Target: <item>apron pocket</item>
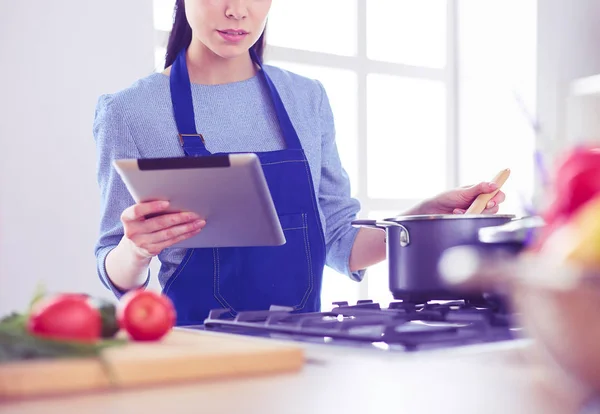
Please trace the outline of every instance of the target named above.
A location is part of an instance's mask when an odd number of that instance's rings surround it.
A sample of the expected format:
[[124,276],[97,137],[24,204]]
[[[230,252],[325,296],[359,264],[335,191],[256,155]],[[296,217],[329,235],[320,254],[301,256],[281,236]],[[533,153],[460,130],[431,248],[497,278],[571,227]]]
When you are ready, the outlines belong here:
[[[294,230],[306,230],[307,228],[306,223],[306,219],[305,214],[301,213],[302,214],[292,214],[282,215],[278,216],[282,228],[284,232]],[[287,243],[287,237],[286,239],[286,245]]]
[[289,306],[299,310],[304,307],[313,288],[314,280],[311,251],[306,213],[282,215],[278,216],[287,242],[282,246],[271,248],[273,252],[272,257],[261,260],[262,275],[258,274],[257,286],[261,295],[270,300],[269,305]]
[[314,276],[306,213],[280,215],[279,219],[287,242],[281,246],[255,247],[217,249],[221,264],[235,262],[234,267],[217,266],[217,271],[215,295],[218,300],[236,311],[245,310],[268,310],[271,305],[285,306],[300,310],[305,306],[314,287]]

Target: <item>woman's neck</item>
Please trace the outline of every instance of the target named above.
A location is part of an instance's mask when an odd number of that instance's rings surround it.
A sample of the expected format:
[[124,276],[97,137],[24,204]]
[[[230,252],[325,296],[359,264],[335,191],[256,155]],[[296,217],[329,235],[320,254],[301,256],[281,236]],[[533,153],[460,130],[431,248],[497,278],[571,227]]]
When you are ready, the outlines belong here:
[[246,80],[252,78],[256,73],[256,68],[248,53],[232,58],[223,58],[217,55],[203,44],[193,38],[187,52],[186,59],[188,71],[191,83],[211,85],[231,83]]

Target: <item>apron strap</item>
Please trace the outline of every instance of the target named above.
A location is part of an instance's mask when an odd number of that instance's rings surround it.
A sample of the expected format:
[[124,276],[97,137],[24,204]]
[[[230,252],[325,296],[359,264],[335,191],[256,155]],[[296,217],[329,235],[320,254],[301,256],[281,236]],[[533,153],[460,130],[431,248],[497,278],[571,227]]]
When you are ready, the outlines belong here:
[[[179,134],[179,139],[184,151],[187,156],[195,156],[210,155],[204,144],[204,139],[202,135],[197,133],[196,128],[191,86],[186,60],[186,47],[177,56],[171,68],[170,79],[170,90],[174,116]],[[302,149],[300,141],[278,92],[274,84],[264,69],[262,63],[252,47],[250,54],[253,62],[260,67],[260,75],[267,86],[287,149]]]
[[250,48],[250,54],[253,62],[259,66],[261,75],[268,88],[269,92],[279,123],[279,125],[288,149],[302,149],[300,141],[278,92],[274,84],[264,69],[260,59],[253,48]]

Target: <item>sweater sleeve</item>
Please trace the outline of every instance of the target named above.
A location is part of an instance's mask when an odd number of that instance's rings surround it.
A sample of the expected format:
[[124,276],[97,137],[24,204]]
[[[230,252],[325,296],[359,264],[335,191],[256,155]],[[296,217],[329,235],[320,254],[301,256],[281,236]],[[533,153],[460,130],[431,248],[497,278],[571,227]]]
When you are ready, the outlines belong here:
[[327,94],[322,84],[317,81],[321,92],[320,120],[322,139],[322,154],[321,177],[318,194],[319,205],[325,218],[326,264],[333,269],[357,281],[363,280],[365,270],[351,272],[349,266],[350,255],[358,230],[351,225],[351,221],[355,219],[360,208],[359,201],[352,197],[349,178],[342,165],[336,144],[334,118]]
[[[99,98],[96,108],[93,129],[97,157],[96,166],[97,181],[100,189],[100,222],[99,237],[95,246],[95,253],[97,265],[97,271],[102,283],[118,297],[122,296],[125,292],[116,287],[108,277],[105,266],[105,259],[109,252],[117,246],[124,234],[123,226],[120,218],[123,210],[135,203],[120,176],[113,166],[112,160],[126,158],[141,158],[140,153],[134,142],[119,105],[112,95],[103,95]],[[145,286],[149,283],[150,271],[144,285]]]

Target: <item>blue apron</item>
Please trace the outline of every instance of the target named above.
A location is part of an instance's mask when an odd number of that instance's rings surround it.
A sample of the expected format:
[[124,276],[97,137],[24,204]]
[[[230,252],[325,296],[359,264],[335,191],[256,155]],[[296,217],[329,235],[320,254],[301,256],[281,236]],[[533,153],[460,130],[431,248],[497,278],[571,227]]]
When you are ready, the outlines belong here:
[[[259,75],[268,89],[286,146],[285,150],[257,153],[261,163],[286,239],[285,245],[273,247],[211,248],[188,249],[181,263],[164,287],[164,292],[174,303],[177,313],[177,325],[202,324],[211,309],[226,308],[234,315],[239,311],[252,310],[268,310],[271,305],[292,307],[297,312],[310,312],[319,311],[323,269],[325,265],[325,243],[310,169],[299,139],[276,89],[255,53],[251,50],[251,58],[260,68]],[[178,56],[171,68],[170,86],[173,109],[181,143],[186,156],[203,156],[210,155],[204,144],[204,137],[196,131],[192,96],[184,49]]]

